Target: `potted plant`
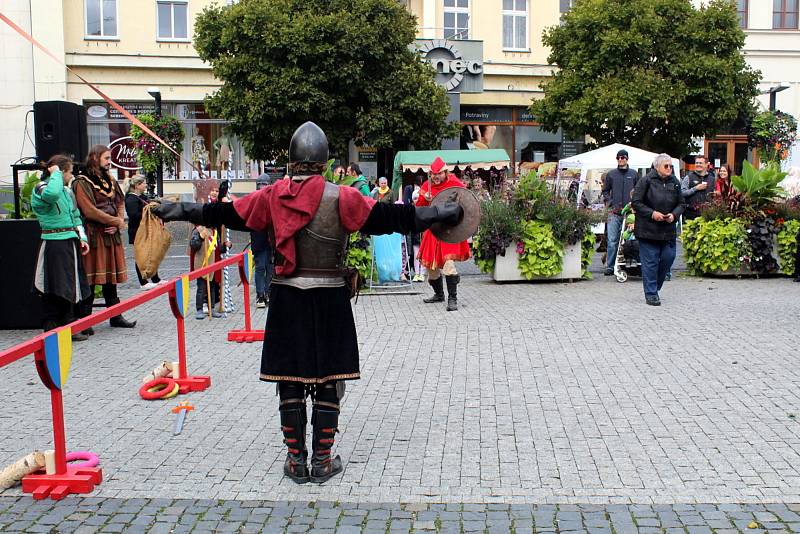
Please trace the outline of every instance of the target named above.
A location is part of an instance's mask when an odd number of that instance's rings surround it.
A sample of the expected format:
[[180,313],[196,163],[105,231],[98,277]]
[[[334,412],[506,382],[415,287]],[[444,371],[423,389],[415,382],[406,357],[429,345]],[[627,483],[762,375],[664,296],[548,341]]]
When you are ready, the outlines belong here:
[[543,279],[581,279],[591,258],[585,259],[581,249],[584,241],[591,247],[594,241],[593,235],[591,245],[586,237],[590,232],[590,227],[600,219],[599,215],[578,207],[570,200],[559,195],[552,185],[533,171],[521,178],[507,198],[496,196],[483,203],[481,224],[473,243],[475,261],[483,272],[492,272],[496,281],[534,280]]
[[682,239],[688,267],[691,273],[698,275],[711,274],[748,274],[761,275],[794,272],[793,255],[790,260],[792,265],[782,270],[779,260],[787,263],[796,246],[797,225],[794,221],[798,214],[798,209],[789,207],[782,199],[786,194],[779,185],[786,175],[775,162],[769,162],[760,169],[756,169],[748,162],[744,162],[742,175],[731,177],[730,187],[723,188],[715,200],[702,208],[701,217],[684,224]]
[[[177,158],[174,153],[162,145],[135,124],[131,128],[131,136],[135,142],[135,150],[137,159],[145,173],[155,172],[159,164],[163,162],[168,175],[174,175]],[[184,137],[183,127],[178,119],[170,115],[163,115],[159,117],[153,114],[144,114],[137,117],[140,121],[163,140],[179,154],[182,150],[182,144]]]
[[756,149],[760,160],[764,164],[779,163],[787,157],[789,149],[795,141],[797,132],[797,123],[792,115],[779,111],[765,111],[755,116],[750,125],[748,135],[748,142],[749,146]]

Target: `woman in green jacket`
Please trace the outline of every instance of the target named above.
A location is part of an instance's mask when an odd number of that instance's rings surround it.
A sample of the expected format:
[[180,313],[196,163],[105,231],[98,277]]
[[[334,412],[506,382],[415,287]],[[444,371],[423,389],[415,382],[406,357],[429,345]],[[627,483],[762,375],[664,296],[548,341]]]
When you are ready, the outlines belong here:
[[[34,288],[42,297],[44,331],[68,324],[74,319],[73,308],[89,296],[90,290],[81,257],[89,252],[89,246],[74,194],[67,185],[72,177],[73,162],[68,156],[56,155],[48,161],[40,182],[36,185],[32,194],[32,208],[38,219],[42,232],[35,273]],[[86,334],[75,332],[72,336],[73,340],[80,341],[87,339]]]

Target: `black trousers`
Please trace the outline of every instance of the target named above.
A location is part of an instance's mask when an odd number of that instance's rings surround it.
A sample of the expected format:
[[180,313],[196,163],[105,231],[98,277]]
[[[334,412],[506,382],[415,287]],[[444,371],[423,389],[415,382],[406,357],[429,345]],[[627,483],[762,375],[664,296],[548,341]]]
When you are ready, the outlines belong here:
[[[106,308],[112,306],[120,302],[118,297],[116,284],[108,283],[101,286]],[[94,295],[94,286],[91,286],[90,296],[81,303],[81,309],[80,316],[83,317],[90,315],[93,311]]]
[[46,331],[59,326],[63,326],[73,321],[74,317],[73,312],[74,304],[63,298],[52,294],[42,294],[42,312],[43,310],[42,324],[43,330]]
[[[144,285],[148,282],[148,280],[142,277],[141,273],[138,267],[138,265],[135,265],[135,269],[139,283],[143,286]],[[154,283],[158,283],[160,282],[160,278],[157,272],[149,279]]]
[[[206,280],[202,278],[197,279],[196,300],[196,311],[202,311],[204,304],[208,304],[208,298]],[[218,304],[220,300],[220,285],[212,280],[209,282],[211,291],[211,304],[212,308]]]

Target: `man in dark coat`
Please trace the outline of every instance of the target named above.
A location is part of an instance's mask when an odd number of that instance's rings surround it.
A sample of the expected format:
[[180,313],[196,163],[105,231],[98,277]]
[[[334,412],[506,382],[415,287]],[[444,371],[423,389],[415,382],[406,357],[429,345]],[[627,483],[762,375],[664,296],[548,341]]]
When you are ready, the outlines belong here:
[[602,195],[608,211],[606,224],[607,238],[607,259],[604,274],[608,276],[613,274],[616,257],[623,221],[622,210],[630,200],[632,192],[639,178],[637,172],[629,168],[628,163],[629,153],[623,149],[616,154],[617,167],[608,172],[603,182]]
[[[324,482],[343,470],[341,459],[331,454],[338,423],[343,381],[360,378],[357,338],[350,300],[350,292],[344,278],[346,250],[349,234],[356,231],[372,235],[423,231],[436,222],[455,226],[462,214],[461,207],[453,203],[423,208],[408,205],[377,203],[354,188],[330,184],[321,176],[329,156],[325,133],[314,123],[308,122],[296,129],[289,147],[291,180],[283,180],[230,203],[200,204],[182,203],[161,205],[154,213],[165,220],[188,220],[196,224],[216,226],[223,224],[234,230],[268,231],[276,259],[261,362],[260,380],[278,383],[282,431],[288,450],[283,472],[297,483]],[[305,397],[312,397],[312,454],[310,471],[307,464],[306,427],[307,417]]]

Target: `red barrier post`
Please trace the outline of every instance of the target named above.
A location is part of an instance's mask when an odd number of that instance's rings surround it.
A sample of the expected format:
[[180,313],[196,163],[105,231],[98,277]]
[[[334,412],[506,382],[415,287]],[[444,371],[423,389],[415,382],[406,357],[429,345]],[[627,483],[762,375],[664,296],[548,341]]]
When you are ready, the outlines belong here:
[[251,343],[257,341],[263,341],[264,337],[264,330],[253,330],[251,323],[250,300],[250,293],[249,289],[251,276],[254,272],[253,263],[252,250],[247,249],[240,257],[238,263],[240,278],[243,288],[244,298],[245,326],[244,330],[231,330],[228,334],[228,341],[242,342]]
[[[55,459],[55,473],[47,474],[45,470],[40,470],[22,478],[22,489],[24,493],[31,493],[35,501],[50,497],[55,500],[59,500],[70,494],[89,493],[93,491],[95,486],[102,482],[102,470],[97,467],[86,468],[78,466],[68,466],[66,462],[66,440],[63,407],[63,398],[61,388],[68,374],[68,368],[56,377],[52,376],[50,367],[47,362],[44,348],[40,348],[35,351],[35,362],[41,379],[50,391],[53,427],[53,432]],[[67,334],[71,336],[71,330],[67,328]],[[67,348],[71,353],[71,346]]]
[[179,369],[179,377],[173,376],[174,381],[180,385],[179,393],[187,393],[193,391],[202,391],[211,386],[211,378],[207,375],[199,375],[195,376],[189,375],[187,362],[185,342],[185,316],[189,311],[189,275],[185,275],[175,281],[169,293],[169,298],[171,309],[176,320]]

